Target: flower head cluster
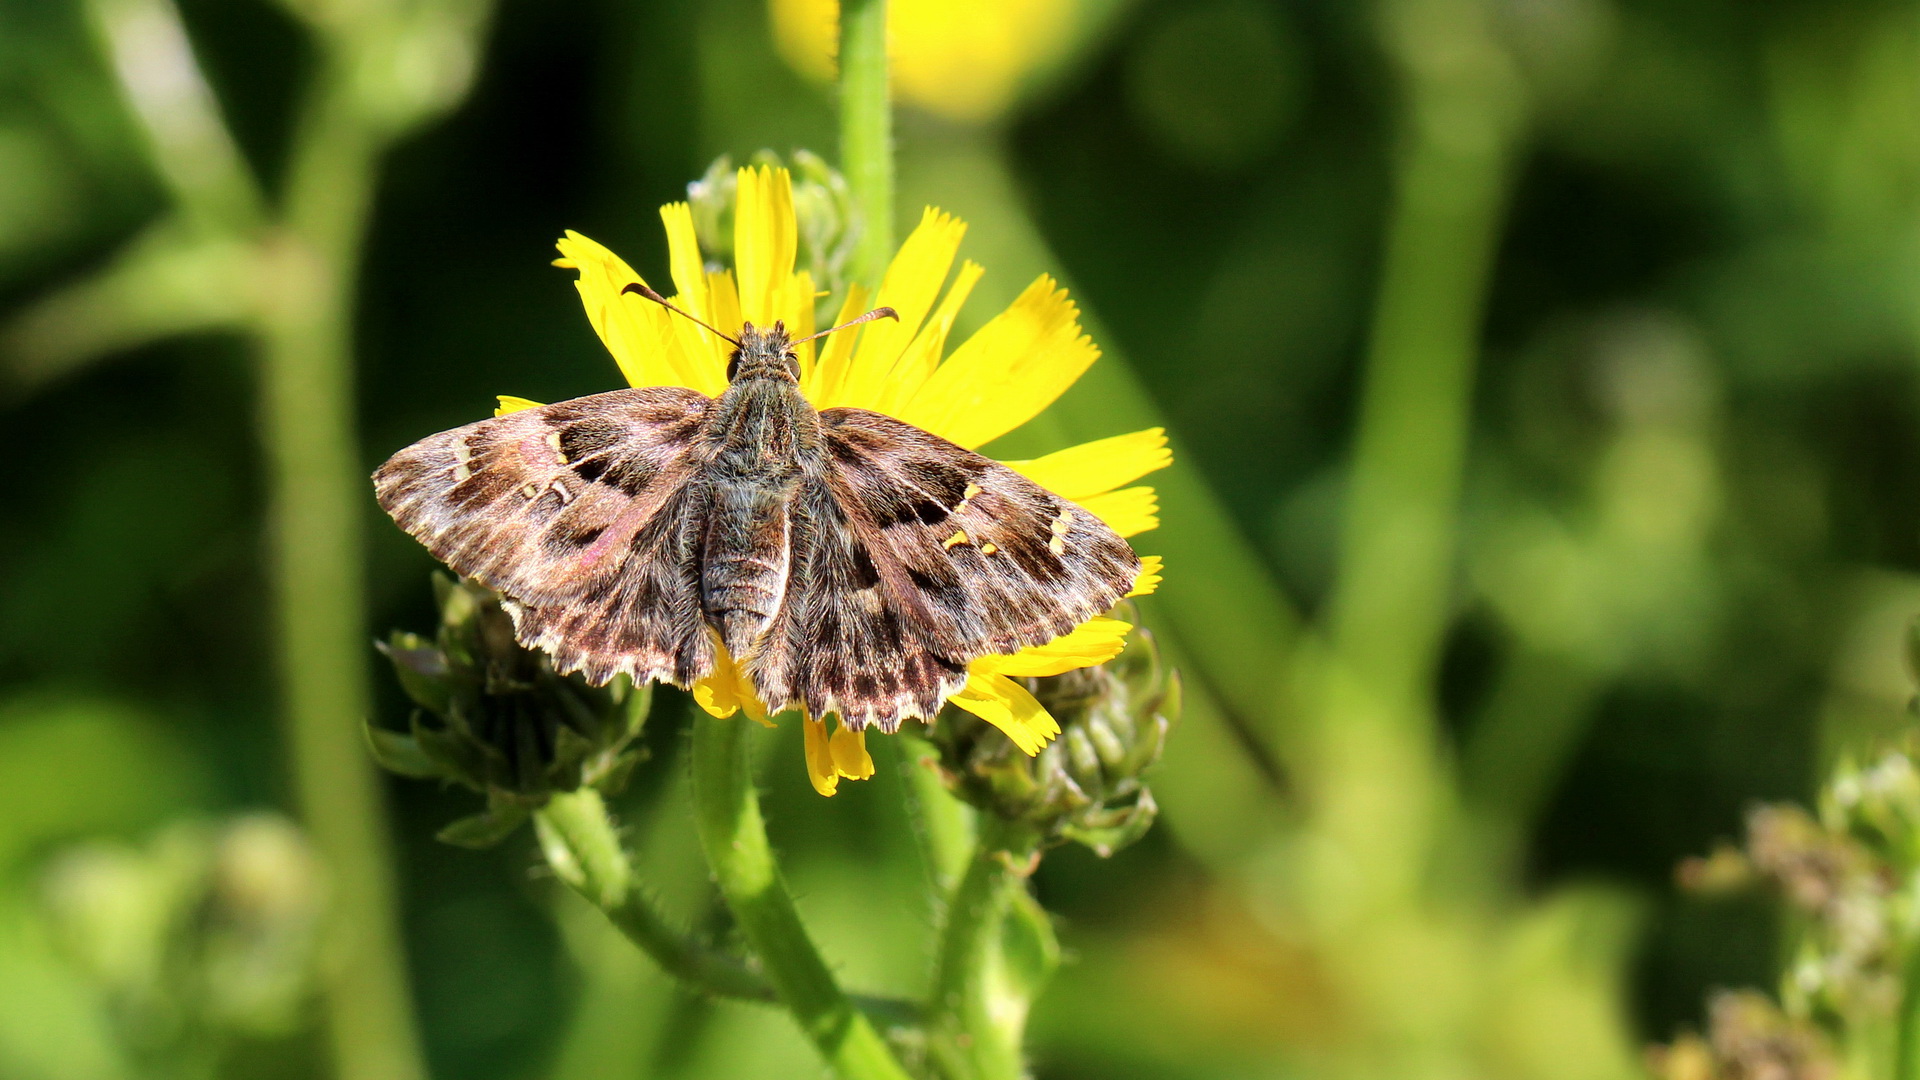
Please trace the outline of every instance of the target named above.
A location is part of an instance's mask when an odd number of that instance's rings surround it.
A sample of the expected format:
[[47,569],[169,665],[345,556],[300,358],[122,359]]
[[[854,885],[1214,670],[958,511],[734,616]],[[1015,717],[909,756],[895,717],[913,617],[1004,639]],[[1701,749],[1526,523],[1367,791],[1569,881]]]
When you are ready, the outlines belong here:
[[1658,1075],[1673,1080],[1758,1076],[1821,1078],[1837,1075],[1830,1047],[1870,1044],[1900,1008],[1906,971],[1920,942],[1920,846],[1920,773],[1914,766],[1914,745],[1910,742],[1887,749],[1865,764],[1843,759],[1820,793],[1818,814],[1790,804],[1760,805],[1748,813],[1746,841],[1741,846],[1723,845],[1707,857],[1689,860],[1680,867],[1680,883],[1694,892],[1717,893],[1758,884],[1768,885],[1802,915],[1776,1007],[1758,992],[1724,995],[1712,1004],[1709,1038],[1682,1038],[1664,1051]]
[[1106,857],[1144,836],[1157,815],[1157,807],[1144,774],[1157,762],[1167,734],[1180,709],[1179,678],[1162,664],[1153,636],[1143,629],[1111,663],[1026,679],[1025,683],[1063,726],[1062,736],[1034,756],[1022,755],[974,716],[944,709],[929,737],[940,753],[939,770],[954,793],[982,811],[1030,830],[1045,845],[1073,840]]
[[433,639],[398,630],[378,645],[391,661],[402,686],[417,708],[405,733],[369,724],[365,733],[376,760],[396,774],[454,782],[486,795],[488,809],[448,825],[439,838],[465,846],[484,847],[508,835],[554,794],[589,787],[616,793],[642,753],[634,744],[648,715],[650,688],[632,688],[623,676],[605,687],[590,687],[580,675],[559,676],[545,655],[521,647],[497,595],[478,585],[436,575],[434,582],[441,623]]
[[[972,450],[1033,419],[1080,377],[1100,354],[1077,322],[1077,308],[1051,278],[1041,275],[1007,308],[953,348],[948,342],[961,307],[985,271],[972,261],[956,262],[965,224],[930,207],[897,252],[875,293],[851,283],[838,306],[837,324],[878,306],[891,307],[899,316],[796,346],[802,392],[817,409],[848,406],[882,412]],[[692,206],[675,202],[660,209],[667,235],[672,303],[717,328],[783,323],[796,338],[815,331],[819,281],[796,261],[801,238],[788,171],[762,167],[739,169],[734,183],[732,268],[714,266],[702,252]],[[632,387],[679,385],[716,397],[725,390],[729,344],[692,320],[680,318],[626,288],[645,279],[609,249],[571,231],[560,241],[558,266],[579,272],[577,286],[590,321]],[[1036,753],[1059,732],[1059,724],[1016,678],[1050,675],[1103,662],[1120,653],[1129,624],[1098,617],[1043,646],[977,660],[954,703],[1004,731],[1027,754]],[[1158,526],[1156,494],[1133,481],[1171,462],[1163,431],[1150,428],[1006,465],[1100,518],[1124,537]],[[829,733],[824,717],[806,716],[808,770],[817,789],[831,795],[841,778],[863,778],[873,772],[862,733],[843,728]],[[717,717],[740,711],[765,722],[767,712],[738,668],[723,654],[714,672],[695,688],[699,704]],[[1148,557],[1135,595],[1151,590],[1159,581],[1158,560]],[[502,397],[503,412],[535,404]]]

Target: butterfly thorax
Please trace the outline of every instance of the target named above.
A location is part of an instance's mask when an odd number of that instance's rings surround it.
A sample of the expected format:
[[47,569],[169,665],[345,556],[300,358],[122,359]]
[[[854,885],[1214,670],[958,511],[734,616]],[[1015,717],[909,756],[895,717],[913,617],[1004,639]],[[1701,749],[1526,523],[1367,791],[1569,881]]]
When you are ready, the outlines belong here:
[[817,468],[825,447],[819,416],[798,387],[798,366],[781,323],[763,333],[748,323],[741,329],[741,345],[729,363],[730,385],[709,415],[702,436],[714,455],[707,479],[705,529],[700,540],[702,610],[735,657],[746,657],[783,604],[790,574],[796,495],[802,479]]

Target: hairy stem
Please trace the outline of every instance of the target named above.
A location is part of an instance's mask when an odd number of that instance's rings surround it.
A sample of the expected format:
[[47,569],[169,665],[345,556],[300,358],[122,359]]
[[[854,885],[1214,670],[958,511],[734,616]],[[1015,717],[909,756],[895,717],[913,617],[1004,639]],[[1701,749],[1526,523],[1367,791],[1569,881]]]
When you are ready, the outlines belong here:
[[746,733],[750,725],[742,718],[717,719],[702,712],[696,715],[692,759],[693,797],[699,835],[714,877],[744,936],[755,951],[779,997],[827,1062],[846,1080],[906,1080],[907,1075],[868,1020],[841,989],[806,932],[772,855],[751,773]]
[[687,934],[675,929],[652,905],[639,886],[600,793],[589,787],[554,796],[535,815],[544,856],[558,877],[601,910],[620,931],[664,969],[693,990],[723,997],[768,1002],[776,999],[771,985],[759,974],[733,958],[707,948]]
[[1037,840],[1030,830],[983,816],[978,844],[951,898],[938,945],[928,1013],[931,1055],[950,1080],[1015,1080],[1025,1074],[1021,1046],[1026,1014],[1025,1000],[1001,992],[996,978],[1002,928],[1008,909],[1024,891]]
[[975,816],[971,808],[948,791],[935,768],[939,753],[925,740],[903,733],[897,738],[903,757],[903,793],[909,818],[913,826],[929,881],[936,895],[944,895],[951,890],[964,871],[975,841]]
[[868,286],[877,286],[893,251],[894,187],[893,139],[886,34],[887,0],[843,0],[840,6],[839,51],[840,85],[840,165],[862,214],[863,228],[852,261],[852,277]]

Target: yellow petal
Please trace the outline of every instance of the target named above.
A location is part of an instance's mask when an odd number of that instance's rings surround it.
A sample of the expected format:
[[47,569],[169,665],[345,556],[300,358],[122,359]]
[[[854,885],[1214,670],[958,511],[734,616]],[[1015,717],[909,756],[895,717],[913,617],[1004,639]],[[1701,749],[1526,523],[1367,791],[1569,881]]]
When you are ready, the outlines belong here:
[[1163,578],[1163,558],[1157,555],[1141,556],[1141,569],[1133,589],[1126,594],[1128,598],[1149,596],[1156,591]]
[[732,716],[740,707],[729,680],[721,678],[713,673],[694,682],[693,693],[696,703],[705,711],[714,717],[723,719]]
[[1052,403],[1097,359],[1099,352],[1077,323],[1077,308],[1051,278],[1043,274],[1005,311],[995,317],[958,348],[895,416],[965,447],[975,448],[1021,425]]
[[1159,527],[1157,495],[1152,487],[1138,486],[1102,494],[1078,501],[1082,507],[1099,518],[1122,537],[1128,537]]
[[970,666],[970,672],[985,675],[1001,675],[1015,677],[1036,677],[1055,676],[1071,670],[1106,663],[1124,650],[1126,637],[1133,624],[1106,617],[1096,617],[1045,644],[1026,648],[1012,655],[979,657]]
[[967,226],[962,221],[930,207],[891,261],[875,300],[875,305],[893,307],[899,320],[879,320],[862,327],[853,360],[835,398],[815,403],[820,407],[843,406],[875,408],[881,400],[890,375],[900,355],[917,334],[945,280]]
[[503,416],[528,409],[543,407],[543,403],[524,398],[508,395],[497,395],[498,404],[494,413],[495,417]]
[[[579,274],[576,285],[591,323],[631,386],[677,385],[690,387],[712,396],[725,389],[724,369],[709,362],[710,351],[701,348],[697,327],[639,295],[622,292],[628,284],[645,280],[616,255],[590,239],[570,230],[557,246]],[[686,333],[677,324],[686,324],[694,332]]]
[[769,728],[775,726],[767,715],[767,711],[751,684],[735,663],[726,648],[715,638],[716,657],[714,667],[707,676],[696,681],[692,694],[701,708],[717,718],[725,718],[742,709],[748,717]]
[[1037,700],[1020,685],[1001,675],[971,673],[963,689],[950,699],[952,703],[972,713],[1006,733],[1024,753],[1034,755],[1061,732],[1058,723]]
[[937,368],[945,349],[946,341],[958,312],[984,271],[980,265],[969,260],[963,262],[940,305],[926,321],[917,335],[901,354],[882,386],[880,399],[874,407],[879,411],[891,414],[913,396]]
[[851,779],[861,780],[870,778],[875,771],[873,762],[865,747],[865,732],[851,730],[841,725],[832,735],[830,742],[831,755],[838,775]]
[[[827,402],[836,401],[846,378],[854,347],[859,335],[859,330],[847,330],[823,339],[819,361],[812,371],[806,373],[803,389],[808,399],[819,407],[827,407]],[[841,307],[832,324],[838,326],[868,311],[866,303],[867,293],[865,287],[852,282]]]
[[789,172],[785,169],[745,167],[739,169],[735,213],[734,258],[742,317],[764,328],[783,315],[779,305],[793,271],[797,247],[797,232]]
[[1027,461],[1009,461],[1004,464],[1051,491],[1067,499],[1083,502],[1090,497],[1111,491],[1148,473],[1169,466],[1172,460],[1164,429],[1158,427],[1086,443]]
[[[713,325],[729,333],[736,333],[742,324],[741,304],[733,273],[727,270],[707,272],[707,278]],[[724,366],[725,354],[731,352],[732,346],[720,342],[720,359],[719,375],[724,385]]]
[[[705,270],[689,205],[683,201],[661,206],[660,214],[668,239],[670,272],[678,293],[672,299],[685,310],[703,320],[713,322],[707,287]],[[713,344],[716,349],[721,345],[716,339]]]
[[[789,276],[777,299],[777,315],[787,328],[791,339],[803,338],[812,335],[814,328],[814,304],[816,295],[810,273],[803,271]],[[807,342],[793,346],[800,367],[803,383],[811,370],[816,342]]]
[[831,797],[837,790],[839,771],[836,767],[825,722],[809,715],[803,717],[804,753],[809,778],[816,791],[823,796]]

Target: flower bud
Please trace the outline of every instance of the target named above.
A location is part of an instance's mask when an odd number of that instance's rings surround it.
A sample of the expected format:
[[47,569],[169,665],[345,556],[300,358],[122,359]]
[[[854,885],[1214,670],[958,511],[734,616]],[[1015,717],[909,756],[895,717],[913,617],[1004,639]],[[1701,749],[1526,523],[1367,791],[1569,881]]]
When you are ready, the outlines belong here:
[[488,810],[449,825],[440,835],[443,840],[465,846],[486,846],[506,836],[553,794],[590,786],[612,793],[620,789],[640,753],[630,746],[643,726],[650,704],[650,688],[636,689],[623,675],[605,688],[590,687],[581,676],[558,676],[547,657],[515,642],[512,622],[495,595],[478,585],[437,576],[434,583],[442,620],[434,641],[397,630],[379,646],[393,664],[402,687],[417,706],[406,733],[368,725],[367,736],[375,757],[384,767],[403,775],[453,781],[487,796]]
[[93,841],[57,855],[44,876],[41,900],[50,935],[71,967],[103,999],[117,1036],[131,1054],[162,1072],[166,1065],[203,1056],[232,1036],[282,1036],[298,1028],[314,980],[317,932],[324,899],[318,863],[298,827],[276,814],[249,814],[219,825],[202,822],[177,822],[141,846]]
[[1139,839],[1152,824],[1158,809],[1143,776],[1158,759],[1172,720],[1179,712],[1179,677],[1162,666],[1151,633],[1136,629],[1125,652],[1105,665],[1073,670],[1057,676],[1021,680],[1061,725],[1061,735],[1032,758],[974,715],[951,707],[942,711],[930,735],[941,754],[941,767],[951,790],[978,809],[1035,830],[1048,845],[1072,840],[1106,857]]
[[[847,265],[861,232],[861,217],[845,178],[811,150],[797,149],[785,160],[771,150],[756,151],[749,164],[789,170],[798,237],[796,270],[810,273],[815,289],[824,294],[842,295]],[[688,197],[699,247],[710,261],[731,262],[734,245],[734,211],[737,199],[738,173],[729,154],[715,160],[700,180],[688,184]],[[828,304],[815,314],[819,320],[829,319],[835,310]]]

